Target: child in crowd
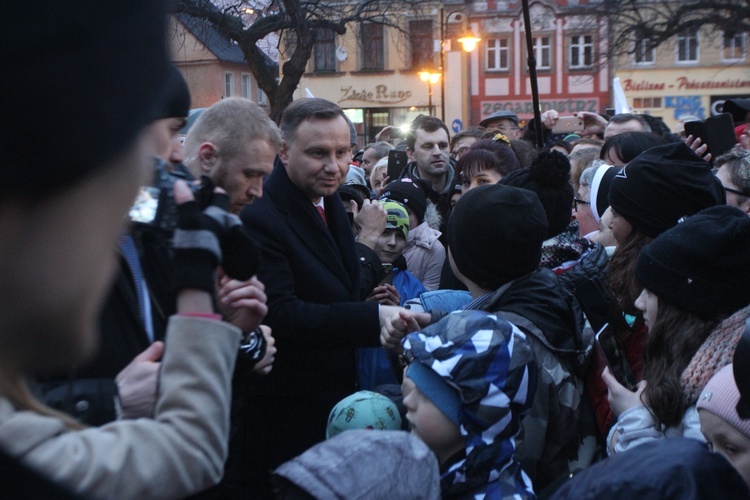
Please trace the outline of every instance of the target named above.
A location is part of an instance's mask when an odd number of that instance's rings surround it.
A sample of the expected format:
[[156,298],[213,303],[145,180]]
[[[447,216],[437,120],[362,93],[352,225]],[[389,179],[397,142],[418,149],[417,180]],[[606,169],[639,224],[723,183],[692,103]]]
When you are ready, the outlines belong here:
[[700,422],[701,430],[712,451],[716,452],[724,456],[735,468],[750,487],[750,419],[741,419],[737,411],[737,405],[740,399],[740,394],[734,376],[732,363],[721,369],[711,378],[698,399],[697,406]]
[[428,200],[423,187],[419,186],[425,181],[403,178],[388,183],[380,194],[380,200],[391,200],[402,204],[408,213],[410,227],[406,246],[403,253],[409,270],[424,286],[428,290],[435,290],[439,286],[441,270],[445,260],[446,254],[445,248],[439,239],[442,233],[438,230],[441,224],[441,217],[434,203]]
[[636,278],[643,288],[634,305],[642,312],[648,332],[643,352],[643,381],[639,383],[637,393],[624,388],[606,369],[602,377],[609,388],[609,399],[613,412],[619,416],[607,439],[609,454],[625,451],[653,439],[684,436],[702,440],[695,405],[701,390],[714,372],[730,363],[749,313],[750,295],[750,260],[746,257],[750,244],[750,218],[736,208],[723,205],[702,211],[662,234],[641,250],[635,270]]
[[437,456],[441,469],[441,489],[443,498],[463,497],[470,498],[533,498],[532,484],[514,457],[515,438],[520,428],[520,417],[530,406],[536,387],[536,371],[533,352],[524,334],[514,326],[495,315],[479,311],[459,311],[451,314],[420,332],[409,334],[403,341],[404,356],[409,362],[403,382],[404,404],[412,433],[424,441]]
[[[426,291],[424,287],[406,268],[406,261],[403,257],[410,226],[408,213],[403,205],[395,201],[383,200],[378,202],[386,209],[387,215],[385,228],[376,245],[374,251],[382,263],[390,269],[382,282],[374,288],[367,300],[379,302],[381,304],[398,306]],[[359,348],[359,380],[361,389],[371,390],[380,385],[398,383],[395,359],[390,357],[382,347]]]

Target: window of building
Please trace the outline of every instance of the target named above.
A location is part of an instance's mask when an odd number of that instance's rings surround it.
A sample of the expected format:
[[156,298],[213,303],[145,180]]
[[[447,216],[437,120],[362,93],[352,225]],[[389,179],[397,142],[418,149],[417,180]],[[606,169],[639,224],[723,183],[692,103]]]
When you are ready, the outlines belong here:
[[225,72],[225,97],[229,97],[234,95],[234,76],[233,72]]
[[434,67],[434,48],[432,20],[409,21],[409,34],[411,49],[411,56],[410,60],[412,68],[417,69]]
[[533,37],[534,49],[537,70],[538,69],[546,70],[551,69],[552,54],[551,37],[547,36],[541,37]]
[[258,88],[258,97],[257,104],[261,105],[265,105],[268,104],[268,101],[266,93],[259,87]]
[[723,60],[728,61],[741,61],[745,59],[745,34],[727,31],[725,31],[723,38]]
[[662,97],[645,97],[643,98],[633,98],[633,107],[637,109],[652,108],[662,108]]
[[642,33],[636,33],[634,44],[634,62],[637,64],[641,64],[646,65],[655,63],[655,49],[649,37]]
[[314,49],[314,70],[317,72],[331,72],[336,70],[335,47],[335,33],[331,30],[327,28],[318,28],[316,31],[316,39]]
[[381,71],[385,68],[384,61],[384,28],[382,24],[364,23],[360,27],[360,36],[362,53],[361,62],[361,70]]
[[699,58],[699,37],[697,28],[688,28],[677,36],[677,62],[698,62]]
[[572,69],[590,68],[593,64],[593,35],[575,35],[571,37],[569,67]]
[[509,70],[509,40],[506,38],[496,38],[487,40],[486,53],[486,70]]
[[244,73],[241,75],[242,97],[249,99],[252,99],[251,90],[251,75],[247,73]]

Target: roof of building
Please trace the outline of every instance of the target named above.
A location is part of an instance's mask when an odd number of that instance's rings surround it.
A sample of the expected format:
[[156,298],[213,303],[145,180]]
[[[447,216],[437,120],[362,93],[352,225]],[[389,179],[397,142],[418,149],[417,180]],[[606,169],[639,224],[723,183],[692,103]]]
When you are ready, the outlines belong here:
[[[215,28],[209,21],[183,13],[180,13],[175,16],[184,26],[220,60],[224,62],[243,64],[247,64],[243,52],[237,43],[227,37]],[[261,48],[266,65],[272,66],[277,65]]]

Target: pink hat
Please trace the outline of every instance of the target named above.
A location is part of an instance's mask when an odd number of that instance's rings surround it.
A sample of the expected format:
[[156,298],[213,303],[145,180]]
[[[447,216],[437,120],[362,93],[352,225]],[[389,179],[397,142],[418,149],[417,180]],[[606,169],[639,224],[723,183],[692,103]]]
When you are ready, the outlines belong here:
[[750,419],[744,420],[739,417],[736,408],[740,398],[740,394],[734,379],[733,372],[733,365],[729,364],[716,373],[709,381],[698,399],[696,407],[710,412],[721,418],[733,427],[749,438],[750,438]]

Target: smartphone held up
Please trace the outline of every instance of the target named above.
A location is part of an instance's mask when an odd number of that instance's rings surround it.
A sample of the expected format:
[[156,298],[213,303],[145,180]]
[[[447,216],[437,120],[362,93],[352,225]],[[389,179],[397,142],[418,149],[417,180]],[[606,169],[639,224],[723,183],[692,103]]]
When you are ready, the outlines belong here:
[[637,384],[631,368],[609,324],[605,324],[596,335],[596,341],[612,374],[620,384],[634,392],[637,390]]

